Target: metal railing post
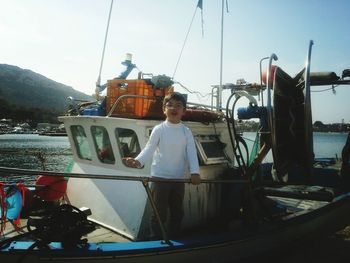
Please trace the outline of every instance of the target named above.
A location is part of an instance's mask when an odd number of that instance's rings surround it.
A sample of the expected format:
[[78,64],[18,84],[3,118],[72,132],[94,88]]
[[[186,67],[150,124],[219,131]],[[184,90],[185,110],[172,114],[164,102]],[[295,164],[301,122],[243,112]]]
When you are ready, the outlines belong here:
[[172,245],[171,241],[169,239],[163,223],[161,220],[158,210],[152,196],[150,189],[148,185],[148,180],[142,180],[142,183],[144,187],[147,194],[148,198],[150,202],[154,213],[156,217],[162,233],[162,236],[166,244]]

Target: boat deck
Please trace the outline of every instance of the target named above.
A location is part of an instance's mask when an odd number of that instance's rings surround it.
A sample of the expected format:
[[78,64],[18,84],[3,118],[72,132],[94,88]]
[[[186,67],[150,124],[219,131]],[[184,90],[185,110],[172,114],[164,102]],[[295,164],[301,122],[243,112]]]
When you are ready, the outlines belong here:
[[[111,230],[96,223],[96,225],[95,223],[96,229],[92,232],[82,237],[87,239],[89,243],[99,243],[122,242],[131,242],[131,240]],[[27,224],[27,219],[22,219],[21,218],[19,227],[14,226],[11,222],[7,222],[6,225],[5,231],[3,236],[0,236],[0,242],[3,240],[10,238],[14,238],[16,236],[21,235],[25,233],[28,233]],[[29,237],[24,237],[23,240],[30,239]]]
[[90,241],[88,242],[97,243],[102,242],[106,243],[111,242],[131,242],[131,240],[125,237],[124,237],[120,234],[107,228],[100,225],[96,225],[96,230],[88,234],[86,238]]
[[[41,243],[27,235],[27,219],[21,219],[21,226],[18,230],[8,221],[4,236],[0,238],[0,248],[6,261],[14,253],[36,256],[37,252],[43,257],[31,262],[39,262],[43,259],[53,261],[66,259],[67,261],[100,263],[105,262],[180,262],[183,256],[191,262],[216,262],[217,256],[222,255],[226,262],[248,262],[240,261],[254,256],[263,255],[273,250],[278,250],[288,247],[293,243],[307,242],[312,239],[333,233],[347,227],[350,217],[349,211],[350,207],[350,193],[335,195],[332,201],[316,200],[311,199],[320,199],[318,195],[310,194],[310,199],[306,198],[307,192],[300,193],[301,188],[308,187],[294,186],[290,189],[283,187],[269,188],[271,195],[265,194],[255,200],[256,205],[260,205],[258,220],[249,222],[249,218],[218,218],[214,221],[195,229],[186,229],[179,238],[172,238],[166,242],[159,240],[143,240],[133,241],[94,221],[96,229],[84,237],[88,243],[83,242],[73,249],[66,247],[64,243],[56,242],[49,243],[45,242]],[[318,192],[325,188],[311,187],[307,189]],[[297,193],[293,199],[287,190],[292,190]],[[284,196],[277,196],[278,190],[282,191]],[[32,241],[30,242],[12,242],[14,241]],[[135,261],[137,256],[141,261]],[[18,262],[17,258],[11,262]],[[32,254],[26,252],[33,250]],[[18,235],[22,236],[19,240]]]
[[[317,209],[330,203],[330,201],[318,200],[313,200],[294,198],[283,196],[267,195],[263,200],[265,207],[263,213],[264,220],[262,220],[261,229],[263,229],[265,225],[269,225],[269,221],[275,222],[279,220],[282,221],[286,220],[301,213],[306,213]],[[225,219],[220,218],[215,220],[215,222],[211,222],[204,226],[199,227],[196,229],[189,229],[183,232],[183,236],[189,237],[192,236],[205,235],[209,233],[224,234],[230,232],[234,236],[239,233],[244,235],[244,229],[242,229],[244,224],[242,218],[235,218],[225,221]],[[133,242],[133,241],[117,232],[93,221],[96,229],[82,238],[86,239],[90,243]],[[30,236],[23,233],[28,233],[27,224],[27,219],[21,219],[20,226],[16,228],[11,222],[7,222],[4,234],[0,239],[0,242],[8,238],[13,239],[19,235],[23,235],[22,240],[32,240]]]

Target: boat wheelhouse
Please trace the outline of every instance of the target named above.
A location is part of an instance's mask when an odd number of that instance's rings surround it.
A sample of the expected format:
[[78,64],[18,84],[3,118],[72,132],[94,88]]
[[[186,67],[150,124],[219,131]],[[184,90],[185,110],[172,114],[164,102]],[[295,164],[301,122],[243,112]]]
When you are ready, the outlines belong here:
[[[69,178],[67,196],[69,201],[80,207],[89,206],[93,213],[92,218],[105,224],[133,240],[145,238],[145,233],[149,219],[148,198],[142,181],[136,179],[140,177],[145,178],[149,177],[150,171],[150,162],[140,169],[130,168],[123,164],[122,158],[129,157],[135,157],[146,144],[153,127],[161,121],[157,120],[93,116],[66,116],[59,119],[64,122],[73,151],[74,161],[70,167],[69,172],[76,173],[84,173],[100,175],[108,175],[135,178],[135,181],[115,181],[99,179],[91,179]],[[233,152],[231,145],[223,143],[229,141],[226,123],[221,120],[214,123],[186,122],[187,126],[192,130],[198,151],[198,155],[200,162],[200,172],[202,179],[210,181],[221,180],[223,175],[232,164]],[[221,190],[220,184],[214,183],[204,183],[198,186],[186,184],[185,193],[185,215],[183,226],[187,228],[206,223],[211,219],[220,215]]]

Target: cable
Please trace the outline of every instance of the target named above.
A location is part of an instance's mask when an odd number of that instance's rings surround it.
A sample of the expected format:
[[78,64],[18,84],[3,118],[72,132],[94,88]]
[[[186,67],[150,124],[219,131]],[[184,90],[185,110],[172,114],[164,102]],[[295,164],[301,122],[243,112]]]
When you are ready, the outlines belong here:
[[[242,157],[242,152],[240,148],[240,144],[241,142],[244,146],[248,155],[248,150],[247,146],[242,142],[243,138],[239,135],[237,133],[235,126],[235,122],[233,113],[234,111],[235,106],[240,97],[236,98],[235,102],[233,104],[231,113],[229,110],[229,105],[233,96],[236,94],[232,93],[228,99],[227,101],[226,110],[226,115],[228,130],[229,135],[232,146],[234,153],[238,166],[241,171],[242,175],[245,175],[246,171],[246,165],[244,160]],[[232,130],[231,132],[230,121],[232,121]],[[235,146],[234,139],[236,142],[236,148]],[[234,137],[233,139],[233,135],[234,133]]]
[[[234,134],[237,146],[236,148],[237,148],[239,152],[239,156],[241,156],[242,161],[244,170],[246,170],[247,167],[243,157],[242,151],[240,147],[240,142],[242,142],[243,138],[237,133],[234,120],[234,116],[233,114],[236,104],[241,97],[241,96],[237,98],[236,99],[232,107],[232,115],[231,117],[233,122],[232,123],[233,132]],[[247,150],[247,147],[246,148]]]
[[202,96],[200,97],[205,98],[211,95],[211,93],[203,94],[197,91],[193,91],[188,88],[181,83],[177,81],[174,81],[174,84],[178,84],[179,85],[189,93],[192,94],[196,94],[198,99],[200,100],[201,99],[197,96]]

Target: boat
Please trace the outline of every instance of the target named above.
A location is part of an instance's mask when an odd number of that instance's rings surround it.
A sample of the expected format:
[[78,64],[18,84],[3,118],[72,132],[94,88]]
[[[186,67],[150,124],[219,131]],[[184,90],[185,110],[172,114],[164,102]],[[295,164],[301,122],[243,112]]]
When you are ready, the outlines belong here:
[[[2,262],[47,262],[51,261],[111,263],[116,262],[235,262],[258,256],[302,241],[315,239],[342,229],[350,223],[350,175],[349,171],[350,135],[343,149],[343,161],[330,159],[316,160],[313,153],[311,100],[310,89],[311,85],[350,85],[349,75],[345,74],[341,78],[336,75],[310,72],[312,41],[309,42],[305,68],[293,78],[280,67],[272,64],[278,57],[271,53],[266,71],[265,84],[221,84],[213,88],[212,101],[218,100],[216,105],[201,105],[189,102],[189,114],[183,122],[190,128],[194,136],[200,166],[201,184],[196,186],[190,184],[189,174],[184,180],[165,180],[172,183],[185,183],[185,216],[182,223],[182,231],[175,237],[168,235],[166,227],[160,220],[151,192],[151,183],[164,180],[150,177],[150,162],[141,168],[131,168],[124,165],[123,158],[136,156],[146,144],[153,127],[163,121],[162,98],[174,90],[172,79],[164,75],[149,77],[140,73],[137,79],[127,79],[129,73],[135,67],[129,54],[123,64],[127,69],[118,77],[109,81],[104,85],[97,85],[98,91],[102,88],[107,88],[107,96],[99,98],[96,102],[75,105],[74,110],[58,119],[64,124],[73,154],[73,160],[63,172],[56,172],[0,167],[1,176],[26,175],[37,177],[35,185],[26,185],[22,181],[15,184],[0,183],[0,209],[1,221],[0,258]],[[245,141],[236,130],[235,111],[241,121],[259,117],[260,126],[254,151],[249,152]],[[162,235],[158,240],[151,237],[149,223],[152,212],[157,216]],[[263,92],[267,89],[267,105],[259,105],[254,97]],[[225,108],[219,103],[225,90],[231,92]],[[236,101],[246,97],[249,101],[246,107],[235,109]],[[262,163],[268,151],[272,151],[273,163]]]
[[49,131],[43,131],[38,133],[39,135],[44,136],[67,136],[67,134],[65,128],[63,124],[60,124],[62,125],[58,125],[60,126]]
[[[173,91],[173,87],[166,77],[165,86],[159,86],[151,79],[117,79],[109,81],[107,87],[109,93],[120,92],[116,95],[78,110],[82,114],[59,117],[65,126],[72,149],[74,160],[64,173],[30,170],[1,167],[0,171],[6,175],[21,174],[39,176],[35,188],[2,184],[2,204],[8,203],[6,218],[2,225],[3,234],[0,244],[0,259],[5,262],[73,261],[78,262],[175,262],[182,260],[189,262],[232,262],[256,255],[307,239],[329,234],[346,227],[350,222],[349,139],[343,150],[344,163],[330,159],[314,160],[313,155],[311,131],[310,88],[313,83],[313,76],[317,75],[317,85],[350,84],[348,78],[322,78],[307,67],[293,79],[279,67],[274,68],[274,78],[264,86],[268,91],[268,106],[258,106],[253,96],[247,92],[251,87],[229,85],[233,98],[249,98],[249,106],[237,109],[239,119],[260,118],[260,149],[249,163],[245,157],[244,139],[235,131],[234,114],[226,106],[226,115],[212,107],[195,106],[198,115],[191,113],[191,121],[184,121],[193,132],[199,157],[202,182],[198,187],[186,183],[185,196],[185,217],[183,221],[183,231],[175,238],[168,237],[165,225],[160,222],[163,236],[158,240],[150,239],[148,222],[151,213],[156,211],[149,186],[157,179],[149,177],[150,163],[141,169],[130,168],[123,165],[122,158],[136,156],[145,145],[152,128],[163,120],[161,101],[165,94]],[[274,164],[261,163],[269,150],[273,152]],[[271,71],[276,54],[271,54],[267,74]],[[169,181],[188,183],[190,179]],[[29,206],[24,200],[34,200]],[[310,60],[311,41],[308,56]]]

